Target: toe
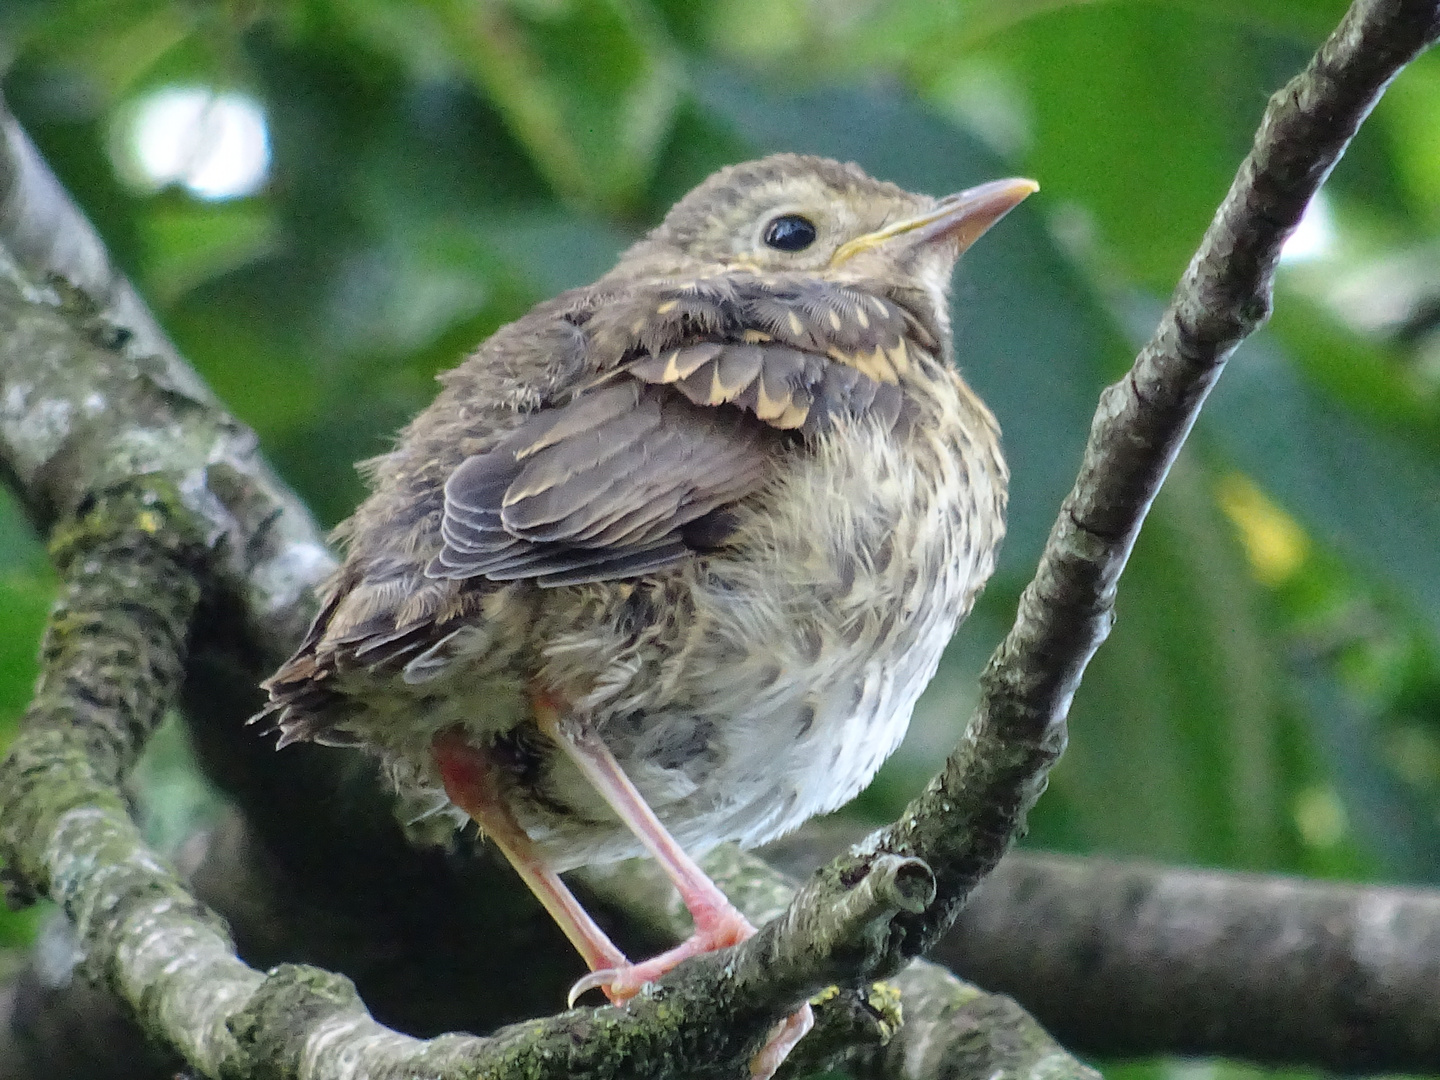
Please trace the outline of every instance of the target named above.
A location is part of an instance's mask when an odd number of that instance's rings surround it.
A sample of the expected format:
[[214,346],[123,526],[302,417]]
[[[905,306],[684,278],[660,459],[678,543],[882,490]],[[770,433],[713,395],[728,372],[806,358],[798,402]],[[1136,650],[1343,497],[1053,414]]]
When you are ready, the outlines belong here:
[[749,1066],[752,1080],[770,1080],[801,1038],[810,1031],[814,1024],[813,1011],[808,1003],[777,1026],[769,1040],[751,1060]]

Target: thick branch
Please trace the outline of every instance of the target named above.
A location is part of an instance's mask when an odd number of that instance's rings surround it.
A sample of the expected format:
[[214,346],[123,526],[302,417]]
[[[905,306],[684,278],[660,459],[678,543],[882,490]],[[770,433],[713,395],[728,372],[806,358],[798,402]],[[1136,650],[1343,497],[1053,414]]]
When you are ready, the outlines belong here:
[[[188,1059],[212,1063],[228,1038],[223,1026],[190,1023],[206,1001],[244,997],[260,977],[236,960],[224,929],[145,848],[120,792],[120,782],[146,736],[157,726],[183,678],[184,640],[200,593],[196,571],[206,552],[202,540],[171,513],[176,494],[152,474],[89,502],[85,517],[61,530],[53,544],[66,586],[51,617],[42,654],[42,676],[20,734],[0,769],[0,843],[12,892],[32,887],[50,894],[70,915],[92,974],[140,1012],[144,1026],[172,1041]],[[178,954],[188,962],[178,971],[169,962]]]
[[1440,892],[1346,884],[1056,857],[1035,858],[1016,853],[1003,860],[936,951],[935,958],[994,989],[1013,993],[1068,1045],[1098,1055],[1133,1056],[1169,1053],[1219,1056],[1356,1073],[1433,1073],[1440,1069],[1440,1026],[1436,1022],[1436,987],[1440,985]]
[[[254,434],[224,413],[193,370],[180,358],[126,279],[111,266],[99,238],[56,181],[14,119],[0,104],[0,249],[8,266],[0,266],[0,452],[0,467],[44,533],[92,493],[146,472],[168,476],[186,509],[220,557],[212,566],[220,591],[237,598],[249,622],[247,638],[269,645],[297,641],[309,619],[309,590],[334,564],[308,511],[261,459]],[[85,354],[76,355],[75,329],[79,328]]]

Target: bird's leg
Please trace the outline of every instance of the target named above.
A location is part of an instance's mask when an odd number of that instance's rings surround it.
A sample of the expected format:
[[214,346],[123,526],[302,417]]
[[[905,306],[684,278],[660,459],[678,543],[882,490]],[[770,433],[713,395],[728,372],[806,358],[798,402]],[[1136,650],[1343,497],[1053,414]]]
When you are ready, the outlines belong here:
[[[532,703],[538,726],[573,760],[615,813],[637,836],[672,881],[693,918],[694,933],[677,947],[637,964],[623,963],[607,970],[594,968],[571,989],[570,1002],[589,989],[600,986],[612,1002],[632,998],[643,986],[692,956],[737,944],[756,934],[754,927],[675,840],[627,776],[603,741],[593,732],[565,716],[545,694],[536,693]],[[769,1080],[799,1040],[814,1026],[813,1012],[808,1002],[776,1027],[762,1049],[749,1061],[753,1080]]]
[[694,922],[694,933],[678,946],[641,963],[594,971],[579,983],[572,994],[597,986],[604,987],[611,998],[631,998],[647,982],[654,980],[688,957],[743,942],[755,933],[755,929],[671,835],[624,772],[604,742],[589,729],[562,714],[543,694],[535,695],[534,710],[538,726],[571,758],[625,825],[629,827],[656,860],[677,889]]
[[535,853],[531,841],[500,796],[494,777],[495,767],[485,753],[468,743],[459,730],[454,729],[438,734],[432,742],[432,754],[449,799],[475,820],[484,835],[493,841],[593,971],[628,967],[628,960],[590,916],[563,881]]

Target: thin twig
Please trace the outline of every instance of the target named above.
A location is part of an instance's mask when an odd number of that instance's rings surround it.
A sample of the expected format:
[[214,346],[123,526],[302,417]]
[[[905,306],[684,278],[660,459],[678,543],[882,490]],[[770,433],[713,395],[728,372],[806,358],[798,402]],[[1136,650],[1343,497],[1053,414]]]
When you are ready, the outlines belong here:
[[[24,882],[57,894],[80,925],[109,927],[86,940],[92,960],[155,1033],[175,1043],[207,1075],[327,1078],[350,1074],[362,1058],[367,1076],[589,1076],[732,1075],[778,1019],[830,982],[862,983],[895,971],[935,939],[1011,841],[1063,746],[1065,710],[1086,664],[1109,628],[1115,585],[1150,502],[1230,351],[1267,314],[1273,270],[1281,243],[1390,78],[1440,30],[1435,2],[1359,0],[1307,70],[1272,101],[1257,140],[1156,334],[1125,381],[1105,392],[1077,487],[1067,500],[1012,631],[986,672],[978,715],[944,771],[896,824],[804,886],[786,912],[741,947],[688,962],[625,1009],[581,1010],[507,1029],[488,1039],[449,1035],[426,1043],[387,1031],[368,1017],[348,981],[311,968],[280,968],[265,976],[241,966],[204,911],[188,908],[183,888],[137,842],[114,782],[139,738],[104,760],[117,719],[135,737],[169,701],[167,680],[121,682],[149,698],[117,703],[115,716],[71,731],[64,753],[47,760],[28,735],[1,785],[8,861]],[[0,416],[5,467],[61,521],[86,511],[88,496],[187,460],[172,483],[140,485],[161,501],[158,521],[203,538],[207,564],[258,617],[278,609],[249,548],[232,543],[264,532],[232,528],[236,511],[277,499],[251,468],[237,471],[252,498],[235,500],[216,515],[208,473],[212,456],[237,457],[224,428],[170,458],[150,439],[74,440],[79,455],[60,453],[90,420],[68,394],[16,364],[14,348],[0,363],[8,412]],[[0,338],[31,337],[52,351],[50,375],[87,347],[109,353],[112,369],[95,409],[124,408],[137,393],[182,441],[198,433],[184,424],[185,408],[208,405],[161,352],[106,339],[104,313],[83,311],[82,292],[43,295],[21,252],[0,274]],[[132,638],[132,611],[110,623],[97,610],[97,641],[104,646]],[[310,555],[301,570],[278,558],[289,586],[325,559],[293,538],[280,547]],[[139,510],[87,554],[108,556],[110,540],[150,531]],[[180,653],[172,642],[136,659],[170,671]],[[53,707],[37,699],[35,732],[52,730]],[[56,686],[72,674],[61,650],[46,675]],[[926,905],[929,881],[913,860],[919,857],[933,870],[939,899]],[[173,956],[165,942],[175,937],[197,946]],[[36,769],[52,770],[45,786],[25,781]],[[78,367],[82,378],[106,369],[103,361]],[[107,911],[135,912],[136,919],[103,918]],[[65,342],[62,322],[83,339]],[[2,197],[14,178],[0,176]]]
[[1440,5],[1433,0],[1357,0],[1305,70],[1270,100],[1255,141],[1152,337],[1125,378],[1103,392],[1077,482],[1062,507],[1033,580],[1022,595],[1016,622],[982,674],[980,700],[966,735],[941,772],[895,823],[870,838],[863,853],[839,860],[828,872],[852,880],[879,854],[923,857],[937,874],[938,902],[921,914],[900,916],[896,930],[903,956],[921,954],[948,927],[973,889],[1007,850],[1046,783],[1046,774],[1065,747],[1067,710],[1086,666],[1110,630],[1117,584],[1147,511],[1229,355],[1268,316],[1281,246],[1393,76],[1440,35]]

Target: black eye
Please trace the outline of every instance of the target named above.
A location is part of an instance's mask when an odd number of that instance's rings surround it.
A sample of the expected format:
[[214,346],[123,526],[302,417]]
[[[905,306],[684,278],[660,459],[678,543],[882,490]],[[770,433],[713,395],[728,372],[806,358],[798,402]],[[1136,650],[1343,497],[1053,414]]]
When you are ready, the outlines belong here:
[[793,252],[804,250],[815,241],[817,234],[816,226],[804,216],[793,214],[787,214],[776,217],[765,226],[762,237],[765,244],[782,251]]

